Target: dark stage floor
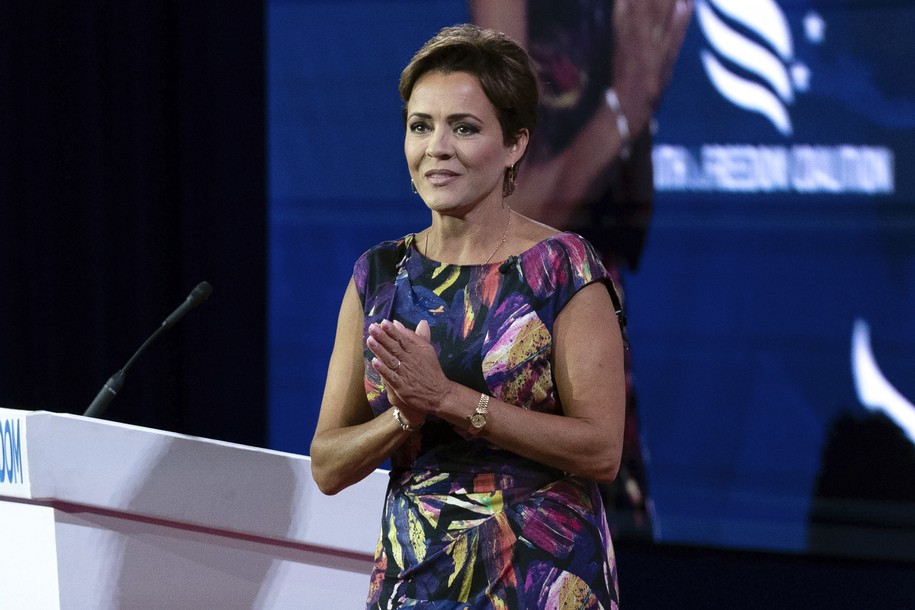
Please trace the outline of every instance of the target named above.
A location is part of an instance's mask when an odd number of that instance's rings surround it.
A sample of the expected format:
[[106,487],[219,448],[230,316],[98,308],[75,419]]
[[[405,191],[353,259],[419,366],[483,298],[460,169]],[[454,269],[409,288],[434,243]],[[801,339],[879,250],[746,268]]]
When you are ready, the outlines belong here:
[[915,609],[915,563],[754,552],[621,541],[616,543],[622,608],[626,610],[691,609],[749,609],[753,608],[790,609],[885,609],[890,610]]

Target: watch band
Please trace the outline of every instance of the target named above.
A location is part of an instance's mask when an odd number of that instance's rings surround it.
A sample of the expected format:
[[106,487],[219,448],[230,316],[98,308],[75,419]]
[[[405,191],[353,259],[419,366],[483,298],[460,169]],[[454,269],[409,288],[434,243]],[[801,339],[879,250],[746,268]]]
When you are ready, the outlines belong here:
[[470,422],[469,432],[473,435],[479,434],[487,422],[488,408],[490,397],[489,395],[481,393],[480,399],[476,408],[469,418]]

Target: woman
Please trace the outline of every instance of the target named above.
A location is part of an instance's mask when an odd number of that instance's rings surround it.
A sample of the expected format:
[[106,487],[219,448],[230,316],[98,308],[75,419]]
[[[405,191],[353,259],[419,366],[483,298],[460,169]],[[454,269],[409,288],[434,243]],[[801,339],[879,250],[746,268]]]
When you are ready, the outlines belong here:
[[616,608],[618,599],[615,562],[597,483],[613,481],[619,467],[624,415],[623,341],[611,280],[590,245],[578,235],[560,232],[515,213],[508,204],[536,120],[537,82],[529,57],[507,36],[469,24],[443,29],[420,49],[402,73],[399,90],[404,103],[405,154],[415,189],[432,213],[431,227],[396,241],[380,243],[359,258],[342,303],[321,411],[311,450],[314,478],[324,493],[334,493],[363,478],[390,457],[392,468],[368,600],[368,608]]

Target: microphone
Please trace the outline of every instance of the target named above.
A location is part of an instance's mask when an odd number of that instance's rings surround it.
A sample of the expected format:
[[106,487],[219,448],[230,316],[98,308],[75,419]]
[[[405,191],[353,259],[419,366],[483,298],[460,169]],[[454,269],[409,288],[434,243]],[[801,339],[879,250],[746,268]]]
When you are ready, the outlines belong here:
[[499,267],[499,271],[503,274],[507,274],[515,264],[518,259],[518,255],[512,255],[507,258]]
[[178,321],[192,309],[205,301],[211,295],[212,287],[209,283],[204,281],[197,285],[182,304],[169,315],[156,330],[140,347],[122,368],[109,378],[90,405],[82,415],[89,417],[100,417],[110,403],[120,390],[125,380],[127,371],[138,357],[161,333],[175,325]]
[[171,314],[162,322],[160,329],[162,330],[170,328],[176,323],[190,310],[206,301],[212,292],[212,286],[207,282],[200,282],[192,291],[183,303]]

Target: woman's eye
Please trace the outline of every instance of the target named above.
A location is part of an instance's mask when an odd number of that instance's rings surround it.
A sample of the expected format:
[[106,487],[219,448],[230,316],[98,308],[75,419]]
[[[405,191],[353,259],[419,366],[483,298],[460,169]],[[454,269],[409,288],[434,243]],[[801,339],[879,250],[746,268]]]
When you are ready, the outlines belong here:
[[425,133],[428,128],[427,124],[423,122],[410,123],[409,128],[410,132],[415,133]]
[[475,126],[467,124],[459,124],[454,127],[455,133],[462,136],[466,136],[475,134],[479,132],[479,131]]

